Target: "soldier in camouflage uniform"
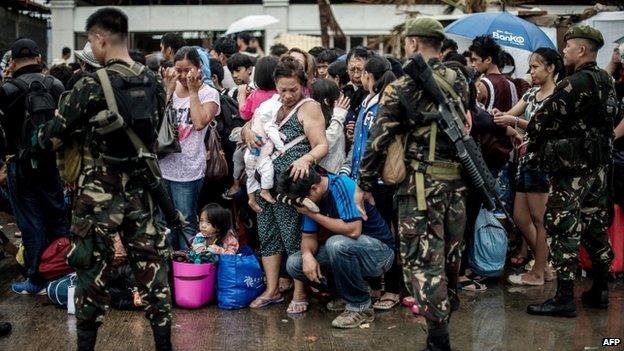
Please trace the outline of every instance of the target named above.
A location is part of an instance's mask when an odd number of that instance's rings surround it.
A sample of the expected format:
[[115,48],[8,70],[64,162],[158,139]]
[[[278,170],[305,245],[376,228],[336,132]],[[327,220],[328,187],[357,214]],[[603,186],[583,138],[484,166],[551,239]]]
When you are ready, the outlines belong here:
[[554,266],[558,275],[556,296],[541,304],[528,305],[527,310],[529,314],[573,317],[577,314],[574,299],[574,280],[578,265],[578,255],[580,242],[587,249],[593,261],[594,279],[592,288],[583,294],[582,301],[587,305],[598,308],[608,308],[607,280],[613,255],[606,232],[610,224],[612,206],[609,201],[606,176],[607,168],[610,163],[613,134],[613,123],[615,92],[611,77],[596,65],[597,52],[604,43],[603,37],[599,31],[589,26],[577,26],[571,28],[565,35],[564,63],[573,73],[558,83],[552,95],[535,114],[528,126],[527,132],[531,139],[528,148],[530,158],[550,173],[552,187],[545,217],[546,229],[551,238],[551,252]]
[[[406,135],[405,160],[409,163],[405,180],[398,186],[396,197],[398,204],[400,250],[406,285],[411,286],[422,315],[426,317],[428,324],[427,350],[450,350],[448,324],[452,304],[457,307],[456,290],[465,220],[466,185],[462,177],[454,146],[443,132],[437,132],[437,123],[424,120],[421,112],[437,111],[437,107],[424,92],[423,87],[409,76],[405,75],[389,85],[383,93],[377,118],[371,128],[367,146],[362,162],[358,193],[358,200],[369,197],[368,192],[374,187],[386,161],[388,147],[398,135]],[[445,76],[448,69],[437,59],[444,35],[443,28],[439,22],[430,18],[407,20],[405,46],[408,57],[419,52],[434,70]],[[468,90],[467,82],[460,72],[453,71],[456,77],[451,84],[456,92],[464,97]]]
[[[116,233],[120,233],[129,261],[133,267],[141,298],[152,327],[157,350],[170,350],[171,316],[170,295],[166,257],[169,249],[165,237],[164,229],[156,220],[157,209],[142,179],[145,167],[135,163],[125,167],[111,164],[101,156],[101,145],[122,144],[131,153],[135,152],[131,144],[121,138],[110,141],[100,139],[90,142],[93,133],[83,132],[90,130],[89,119],[103,110],[108,109],[102,86],[96,78],[90,75],[81,79],[61,104],[57,116],[39,131],[39,142],[43,148],[52,148],[61,142],[65,144],[77,143],[84,151],[73,213],[71,230],[72,248],[68,255],[68,263],[77,270],[77,279],[75,295],[79,350],[93,350],[96,340],[97,330],[102,323],[110,300],[106,285],[111,273],[114,253],[113,238]],[[154,90],[153,106],[148,106],[154,133],[159,122],[164,116],[165,93],[159,77],[141,65],[132,61],[127,51],[127,17],[123,12],[112,8],[104,8],[93,13],[87,20],[86,30],[96,59],[105,67],[111,80],[122,71],[136,72],[146,86]]]

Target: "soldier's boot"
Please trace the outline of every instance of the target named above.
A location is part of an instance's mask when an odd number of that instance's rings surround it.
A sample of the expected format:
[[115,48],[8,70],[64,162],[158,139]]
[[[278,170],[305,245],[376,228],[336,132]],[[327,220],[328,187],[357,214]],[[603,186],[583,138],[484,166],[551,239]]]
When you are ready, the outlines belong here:
[[171,324],[167,324],[164,326],[152,326],[153,334],[154,335],[155,349],[158,351],[172,351],[171,338]]
[[593,308],[602,309],[607,309],[609,301],[608,285],[608,281],[609,269],[596,269],[594,276],[592,287],[587,291],[583,292],[581,301],[582,300],[583,304]]
[[435,323],[428,323],[428,327],[427,346],[423,351],[451,351],[449,333],[448,327],[448,323],[441,324]]
[[557,291],[555,296],[541,304],[532,304],[527,307],[527,313],[533,315],[551,316],[560,317],[567,317],[569,318],[576,317],[576,306],[574,300],[574,282],[572,281],[558,279]]
[[93,351],[96,343],[97,335],[99,324],[87,323],[81,323],[77,328],[77,351]]

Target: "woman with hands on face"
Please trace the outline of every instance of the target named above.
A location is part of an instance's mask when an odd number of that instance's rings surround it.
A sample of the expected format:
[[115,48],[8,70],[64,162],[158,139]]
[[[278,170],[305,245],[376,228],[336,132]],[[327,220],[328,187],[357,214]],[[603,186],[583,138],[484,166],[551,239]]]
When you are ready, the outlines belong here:
[[168,68],[164,71],[163,78],[167,96],[167,109],[172,109],[175,113],[181,152],[168,155],[158,160],[161,170],[175,206],[184,216],[189,225],[185,228],[183,233],[173,231],[171,241],[174,249],[185,249],[198,230],[198,222],[197,218],[199,193],[202,186],[206,168],[206,151],[204,140],[207,131],[207,127],[220,112],[220,104],[219,93],[214,89],[203,82],[201,71],[201,59],[195,48],[187,46],[179,49],[174,58],[174,66]]

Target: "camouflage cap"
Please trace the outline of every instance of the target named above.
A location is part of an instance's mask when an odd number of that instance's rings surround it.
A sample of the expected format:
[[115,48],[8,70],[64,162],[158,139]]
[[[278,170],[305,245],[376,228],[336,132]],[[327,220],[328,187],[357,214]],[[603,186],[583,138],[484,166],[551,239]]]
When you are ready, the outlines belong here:
[[433,18],[429,17],[420,17],[413,19],[408,19],[405,24],[405,36],[416,36],[423,37],[434,38],[442,40],[445,39],[444,29],[441,23]]
[[564,41],[575,38],[581,38],[593,41],[598,45],[598,49],[604,45],[604,39],[600,31],[590,26],[586,25],[579,25],[570,27],[564,36]]

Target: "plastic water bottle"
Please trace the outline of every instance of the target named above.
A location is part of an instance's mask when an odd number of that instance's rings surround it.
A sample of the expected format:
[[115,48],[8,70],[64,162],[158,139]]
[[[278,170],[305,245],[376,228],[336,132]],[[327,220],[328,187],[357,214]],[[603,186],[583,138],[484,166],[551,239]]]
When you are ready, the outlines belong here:
[[[255,148],[251,148],[250,152],[253,156],[258,157],[259,157],[261,152],[260,148],[254,147]],[[262,137],[260,135],[256,135],[256,140],[258,141],[262,141]]]

